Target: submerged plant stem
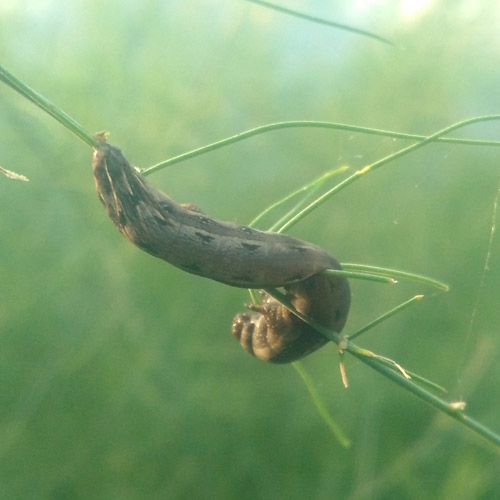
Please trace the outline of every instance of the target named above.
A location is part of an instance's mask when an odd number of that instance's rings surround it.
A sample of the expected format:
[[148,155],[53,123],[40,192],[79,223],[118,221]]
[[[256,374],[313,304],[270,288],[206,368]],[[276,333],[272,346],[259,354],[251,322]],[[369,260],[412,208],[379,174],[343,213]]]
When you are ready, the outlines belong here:
[[0,81],[2,81],[14,90],[39,107],[76,135],[78,137],[92,147],[98,147],[98,141],[90,134],[77,122],[58,107],[53,104],[47,99],[24,83],[13,75],[2,66],[0,64]]
[[423,295],[417,295],[406,301],[382,315],[377,318],[360,329],[353,333],[348,336],[349,340],[351,340],[359,336],[367,331],[377,325],[406,308],[412,305],[423,298]]
[[[309,324],[319,332],[338,345],[342,345],[342,351],[348,352],[364,363],[412,393],[434,407],[452,417],[490,442],[500,447],[500,436],[496,433],[471,417],[465,414],[461,406],[445,401],[428,390],[415,383],[412,379],[411,372],[405,370],[403,375],[401,367],[395,363],[390,364],[388,358],[382,358],[354,344],[345,337],[311,320],[305,316],[295,311],[284,295],[277,290],[266,289],[266,292],[292,311],[301,319]],[[418,376],[417,380],[425,380]]]
[[364,273],[373,274],[383,276],[388,276],[394,278],[400,278],[409,280],[432,286],[447,293],[450,289],[449,285],[445,283],[430,277],[409,272],[390,268],[384,268],[376,266],[352,263],[342,263],[342,267],[346,270],[351,271],[357,271]]
[[370,172],[413,152],[418,149],[423,147],[431,142],[439,139],[454,130],[476,123],[488,121],[496,121],[500,120],[500,115],[487,115],[466,120],[454,124],[440,130],[418,142],[385,157],[359,170],[325,193],[297,214],[281,227],[283,231],[291,227],[334,195]]
[[344,433],[337,423],[333,419],[325,405],[323,400],[319,394],[310,376],[301,363],[298,361],[292,364],[304,383],[317,410],[320,416],[330,429],[333,435],[334,435],[344,448],[349,448],[351,444],[349,438]]
[[[298,120],[296,121],[278,122],[257,127],[237,134],[176,156],[147,168],[142,171],[142,175],[148,175],[161,169],[203,154],[219,149],[260,134],[282,129],[291,128],[313,128],[343,130],[352,132],[411,140],[427,140],[428,136],[390,131],[333,122]],[[500,141],[490,141],[452,138],[438,136],[431,139],[432,141],[475,146],[500,146]],[[489,117],[480,117],[472,119],[477,122],[489,119],[500,119],[500,115],[496,115],[496,118]]]
[[393,42],[379,35],[357,28],[324,19],[283,7],[261,0],[245,0],[252,3],[266,7],[307,21],[316,23],[342,30],[370,38],[389,45],[395,45]]

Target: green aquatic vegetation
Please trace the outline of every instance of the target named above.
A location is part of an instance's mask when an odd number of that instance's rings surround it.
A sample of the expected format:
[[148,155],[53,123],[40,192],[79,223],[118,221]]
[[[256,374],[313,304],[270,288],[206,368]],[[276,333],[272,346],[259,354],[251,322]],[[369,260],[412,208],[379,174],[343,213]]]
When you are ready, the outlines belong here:
[[[476,117],[455,123],[427,136],[419,136],[398,132],[393,132],[337,123],[306,121],[283,122],[263,126],[241,133],[141,170],[145,176],[172,164],[210,152],[256,135],[283,128],[302,127],[325,128],[415,140],[412,144],[378,160],[348,176],[333,187],[323,190],[323,185],[333,177],[342,173],[345,169],[337,169],[304,186],[270,207],[262,214],[267,216],[277,209],[300,197],[299,201],[286,212],[271,228],[279,233],[285,231],[306,217],[335,194],[374,171],[433,142],[445,141],[451,144],[464,144],[480,146],[500,146],[498,141],[482,141],[445,137],[452,132],[476,123],[500,120],[500,114]],[[340,335],[317,324],[306,317],[301,318],[330,340],[338,344],[341,354],[347,352],[388,378],[495,444],[500,445],[500,436],[466,414],[463,402],[447,401],[433,393],[443,391],[438,385],[405,369],[397,362],[352,344],[352,339],[421,299],[421,295],[417,295],[381,316],[368,325],[349,335]],[[87,132],[72,118],[15,77],[4,68],[0,66],[0,79],[5,83],[48,113],[90,146],[95,147],[98,143],[95,137]],[[446,291],[448,286],[438,280],[410,272],[356,264],[343,264],[344,271],[333,270],[329,272],[350,278],[380,281],[393,284],[399,279],[408,279]],[[323,405],[303,368],[299,366],[298,370],[310,392],[319,412],[344,445],[348,442],[332,422],[331,417],[326,414]],[[265,290],[287,307],[291,307],[279,290]],[[344,382],[348,382],[341,363]],[[260,223],[260,216],[253,223]]]

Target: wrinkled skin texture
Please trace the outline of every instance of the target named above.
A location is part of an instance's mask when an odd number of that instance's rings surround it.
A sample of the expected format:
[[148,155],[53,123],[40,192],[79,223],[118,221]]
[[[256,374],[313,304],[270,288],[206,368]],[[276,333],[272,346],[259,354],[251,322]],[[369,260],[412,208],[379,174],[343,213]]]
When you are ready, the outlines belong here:
[[[143,250],[185,271],[233,286],[258,289],[284,287],[288,298],[297,311],[338,332],[343,328],[349,311],[350,291],[346,278],[317,274],[326,269],[341,269],[340,264],[323,249],[310,243],[281,234],[256,230],[252,228],[213,219],[191,204],[178,204],[167,195],[150,184],[126,159],[120,149],[105,142],[103,137],[97,137],[101,143],[95,150],[92,163],[96,188],[100,199],[110,218],[125,238]],[[261,304],[248,307],[254,312],[239,314],[234,318],[232,331],[246,350],[261,359],[275,363],[287,363],[303,357],[324,345],[328,340],[266,293]]]

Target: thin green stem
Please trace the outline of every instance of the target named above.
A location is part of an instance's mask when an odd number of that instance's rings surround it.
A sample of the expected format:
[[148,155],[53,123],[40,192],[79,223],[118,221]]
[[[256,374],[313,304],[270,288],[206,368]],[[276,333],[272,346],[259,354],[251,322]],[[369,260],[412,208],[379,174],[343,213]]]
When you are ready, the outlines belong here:
[[393,278],[400,278],[413,281],[432,286],[443,291],[449,291],[450,288],[448,284],[427,276],[417,274],[390,268],[386,268],[375,266],[352,263],[342,263],[343,269],[347,271],[351,270],[365,272],[372,274],[392,277]]
[[[295,128],[312,128],[331,129],[347,131],[359,133],[411,140],[428,140],[428,136],[397,132],[332,122],[312,121],[299,120],[295,121],[279,122],[257,127],[237,134],[221,140],[176,156],[141,171],[142,175],[148,175],[159,170],[194,157],[219,149],[260,134],[280,129]],[[449,138],[437,136],[432,141],[475,146],[500,146],[500,141],[491,141]],[[473,120],[482,121],[477,118]]]
[[339,23],[330,21],[286,8],[267,2],[260,0],[246,0],[252,3],[259,5],[296,17],[312,22],[324,25],[367,37],[389,45],[395,46],[395,44],[389,40],[373,33]]
[[413,381],[417,381],[420,385],[424,385],[430,388],[434,392],[445,396],[449,392],[445,388],[409,370],[406,370],[406,373],[410,376]]
[[317,208],[332,196],[353,183],[371,171],[375,170],[418,149],[423,147],[433,141],[435,141],[446,135],[454,130],[476,123],[496,120],[500,120],[500,115],[488,115],[465,120],[444,128],[420,141],[383,158],[371,164],[356,172],[318,198],[313,202],[297,214],[281,227],[282,231],[287,230],[298,222],[304,217]]
[[423,299],[423,295],[417,295],[395,307],[389,311],[383,314],[360,329],[353,333],[348,336],[349,341],[359,336],[382,322],[398,313],[419,301]]
[[72,118],[40,94],[25,84],[0,65],[0,81],[2,81],[14,90],[39,107],[54,118],[65,127],[90,146],[94,147],[98,147],[98,141],[90,134],[78,123]]
[[341,276],[350,279],[358,279],[388,284],[396,284],[397,282],[393,279],[387,276],[380,275],[360,272],[354,272],[346,270],[329,269],[321,272],[324,274],[336,276]]
[[[249,130],[182,154],[143,170],[143,175],[147,175],[166,167],[229,145],[256,135],[280,129],[291,128],[317,128],[332,129],[411,140],[421,140],[425,143],[433,141],[466,145],[485,146],[500,146],[500,141],[475,140],[441,137],[441,135],[466,124],[493,119],[498,119],[496,114],[490,117],[479,117],[456,124],[450,127],[443,133],[439,133],[429,137],[421,135],[404,133],[331,122],[313,121],[306,121],[302,120],[272,123]],[[7,69],[0,65],[0,80],[42,109],[92,147],[98,147],[98,141],[72,118],[44,97],[11,74]]]
[[500,435],[496,433],[471,417],[465,414],[461,406],[445,401],[414,382],[409,372],[396,363],[359,347],[340,334],[325,327],[297,312],[282,293],[274,289],[266,289],[267,293],[276,299],[301,319],[309,324],[319,332],[338,345],[342,345],[342,350],[347,352],[375,370],[434,407],[458,421],[493,444],[500,446]]
[[407,379],[403,375],[379,362],[376,357],[368,356],[355,346],[349,343],[347,351],[361,361],[421,399],[464,425],[491,443],[500,446],[500,435],[496,433],[468,415],[458,407],[452,403],[446,401],[431,393],[422,387]]
[[334,421],[325,405],[323,400],[319,394],[310,376],[299,361],[292,364],[300,377],[301,377],[318,412],[333,434],[344,448],[349,448],[351,444],[349,439],[342,430],[338,424]]
[[295,192],[297,194],[303,193],[302,199],[292,208],[269,228],[270,231],[275,231],[279,232],[279,227],[292,216],[303,208],[314,195],[316,191],[320,189],[324,182],[328,180],[331,176],[337,175],[347,170],[348,166],[343,166],[326,173],[314,181]]
[[[419,375],[404,368],[393,360],[389,358],[378,355],[370,351],[353,345],[351,348],[357,351],[361,355],[370,358],[376,359],[379,363],[400,374],[407,380],[418,381],[419,384],[427,387],[436,393],[443,395],[447,394],[447,390],[431,381],[420,376]],[[344,343],[342,343],[343,347],[342,353],[348,346],[346,338]]]
[[[269,206],[248,224],[250,227],[254,227],[266,216],[299,195],[304,195],[304,199],[300,203],[301,205],[308,194],[313,190],[319,187],[330,178],[347,170],[349,168],[344,166],[327,172],[305,185]],[[274,225],[269,230],[273,230]],[[292,213],[295,209],[295,207],[291,211]]]
[[346,264],[342,263],[343,270],[331,269],[323,271],[322,273],[337,276],[342,276],[351,279],[360,279],[390,284],[395,284],[399,281],[393,278],[400,278],[417,282],[436,288],[443,291],[449,291],[449,285],[430,277],[400,270],[371,266],[366,266],[359,264],[354,264],[350,263]]

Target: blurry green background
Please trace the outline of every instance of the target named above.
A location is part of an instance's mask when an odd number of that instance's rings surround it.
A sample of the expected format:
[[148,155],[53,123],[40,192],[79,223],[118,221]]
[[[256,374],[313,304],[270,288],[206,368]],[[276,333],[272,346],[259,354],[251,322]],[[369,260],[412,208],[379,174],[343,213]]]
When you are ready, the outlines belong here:
[[[3,84],[0,88],[0,165],[30,177],[29,184],[0,177],[0,498],[5,499],[374,499],[488,499],[500,496],[499,450],[352,359],[346,359],[350,388],[341,387],[336,350],[332,345],[304,360],[330,410],[352,439],[352,449],[342,450],[316,412],[300,379],[292,367],[267,365],[244,353],[229,332],[232,318],[249,298],[245,291],[186,274],[139,251],[122,238],[106,216],[94,192],[89,147]],[[142,167],[256,126],[283,120],[315,119],[427,134],[464,118],[500,112],[500,13],[497,1],[376,2],[292,1],[281,4],[371,31],[394,40],[400,48],[296,19],[241,1],[2,1],[0,6],[0,63],[78,120],[88,131],[111,131],[110,142],[122,148],[131,162]],[[500,341],[499,320],[500,238],[493,239],[489,269],[483,274],[500,174],[500,151],[495,148],[434,144],[359,181],[295,227],[291,234],[320,244],[342,261],[395,267],[431,275],[451,284],[448,295],[406,282],[394,287],[360,281],[352,282],[353,302],[347,333],[418,292],[426,294],[424,302],[378,327],[357,342],[450,389],[449,400],[465,399],[469,414],[500,432]],[[149,179],[180,202],[191,201],[215,217],[245,223],[272,202],[329,169],[347,164],[352,172],[409,144],[404,141],[337,131],[294,129],[259,136],[157,173]],[[500,124],[492,122],[456,132],[455,136],[499,139]]]

